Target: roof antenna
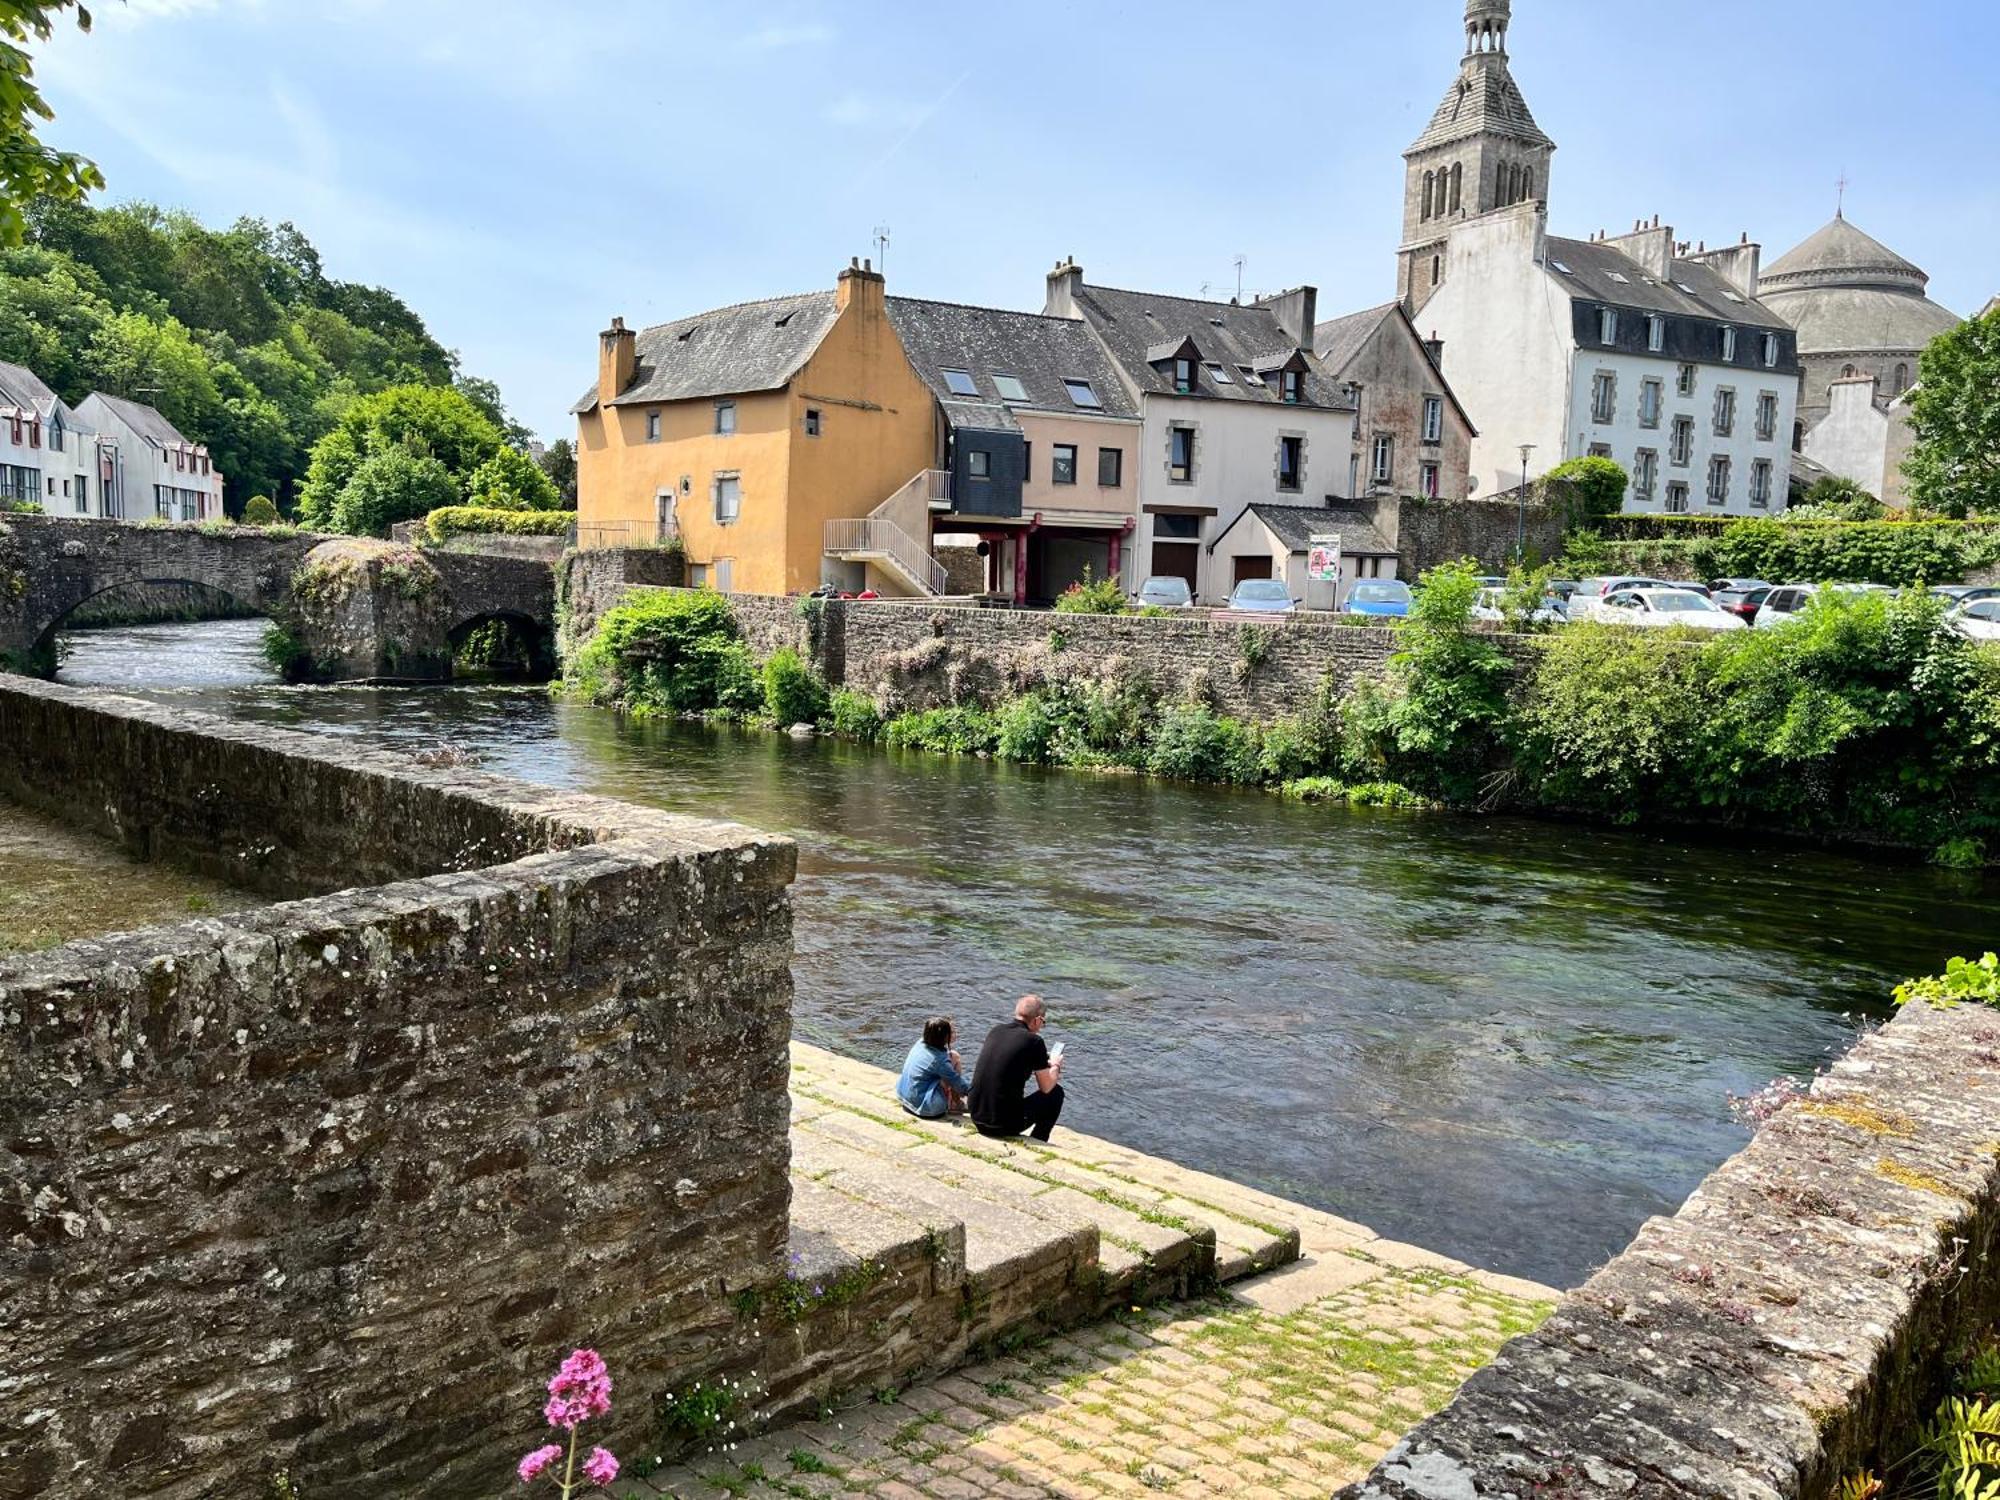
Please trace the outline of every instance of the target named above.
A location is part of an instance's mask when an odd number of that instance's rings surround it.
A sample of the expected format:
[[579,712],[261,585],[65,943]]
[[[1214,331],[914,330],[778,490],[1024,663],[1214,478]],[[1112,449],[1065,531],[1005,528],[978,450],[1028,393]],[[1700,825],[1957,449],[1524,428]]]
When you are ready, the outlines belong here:
[[1837,206],[1836,219],[1844,219],[1844,194],[1850,181],[1843,170],[1837,184]]
[[1240,305],[1243,295],[1243,273],[1246,262],[1246,256],[1239,251],[1233,258],[1233,262],[1236,272],[1236,300]]
[[876,225],[873,230],[873,238],[876,249],[876,264],[879,271],[886,277],[886,252],[890,239],[890,225]]

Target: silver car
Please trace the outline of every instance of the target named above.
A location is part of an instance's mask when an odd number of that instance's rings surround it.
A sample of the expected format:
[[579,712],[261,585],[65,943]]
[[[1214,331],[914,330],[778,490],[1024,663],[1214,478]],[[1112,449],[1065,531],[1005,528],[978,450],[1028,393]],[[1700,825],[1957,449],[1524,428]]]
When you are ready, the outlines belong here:
[[1685,627],[1711,631],[1731,631],[1749,628],[1743,620],[1719,607],[1704,595],[1679,587],[1621,589],[1603,598],[1596,618],[1606,622],[1655,628]]
[[1172,575],[1157,575],[1145,579],[1136,596],[1136,602],[1140,608],[1151,607],[1174,610],[1184,610],[1193,608],[1192,590],[1184,578]]
[[1297,605],[1284,581],[1270,578],[1260,579],[1245,579],[1237,584],[1228,601],[1226,608],[1234,612],[1267,614],[1290,614],[1296,612]]

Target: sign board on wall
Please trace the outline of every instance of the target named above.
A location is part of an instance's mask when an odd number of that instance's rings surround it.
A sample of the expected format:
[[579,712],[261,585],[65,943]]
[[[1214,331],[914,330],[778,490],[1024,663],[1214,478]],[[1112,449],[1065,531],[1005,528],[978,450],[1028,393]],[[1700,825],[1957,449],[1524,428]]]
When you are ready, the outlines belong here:
[[1309,582],[1339,583],[1342,555],[1341,537],[1338,533],[1310,536],[1307,558],[1307,578]]

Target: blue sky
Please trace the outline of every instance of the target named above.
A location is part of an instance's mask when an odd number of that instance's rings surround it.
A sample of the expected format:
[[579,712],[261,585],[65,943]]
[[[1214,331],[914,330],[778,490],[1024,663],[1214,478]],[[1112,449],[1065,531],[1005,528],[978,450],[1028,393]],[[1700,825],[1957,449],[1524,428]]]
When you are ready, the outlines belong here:
[[[822,287],[887,224],[892,292],[1039,309],[1044,271],[1066,253],[1104,284],[1229,295],[1241,254],[1247,290],[1316,284],[1323,316],[1388,300],[1400,223],[1401,155],[1441,98],[1462,52],[1459,0],[1364,5],[1017,0],[1009,6],[892,3],[699,5],[663,0],[98,0],[93,33],[61,35],[39,58],[58,143],[96,157],[116,199],[145,198],[225,224],[241,214],[296,221],[320,247],[331,275],[392,287],[545,437],[568,433],[567,406],[593,377],[595,332],[616,312],[641,325],[728,302]],[[1843,172],[1850,218],[1932,272],[1932,296],[1966,314],[2000,291],[1999,7],[1986,0],[1686,0],[1666,10],[1593,0],[1516,0],[1511,46],[1516,74],[1542,127],[1557,140],[1550,213],[1556,231],[1579,236],[1657,213],[1685,238],[1732,242],[1747,229],[1772,258],[1830,218]]]

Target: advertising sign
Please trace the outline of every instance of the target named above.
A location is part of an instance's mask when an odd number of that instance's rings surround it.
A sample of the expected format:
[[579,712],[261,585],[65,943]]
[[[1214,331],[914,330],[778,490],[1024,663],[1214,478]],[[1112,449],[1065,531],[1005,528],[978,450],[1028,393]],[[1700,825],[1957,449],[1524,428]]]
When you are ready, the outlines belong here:
[[1340,576],[1342,553],[1340,534],[1327,534],[1310,536],[1307,560],[1307,577],[1310,582],[1338,583]]

